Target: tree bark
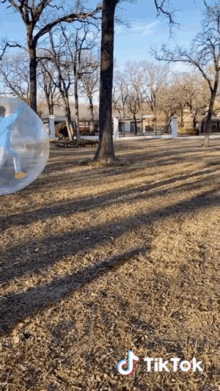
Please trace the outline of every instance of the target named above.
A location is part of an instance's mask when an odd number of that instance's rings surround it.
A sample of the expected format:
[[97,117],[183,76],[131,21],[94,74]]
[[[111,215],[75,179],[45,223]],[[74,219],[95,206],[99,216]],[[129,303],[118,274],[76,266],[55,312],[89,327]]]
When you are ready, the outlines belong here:
[[215,77],[214,87],[211,92],[211,98],[210,100],[208,113],[205,125],[205,134],[203,146],[206,147],[210,146],[209,145],[209,141],[210,125],[213,112],[214,105],[217,91],[218,88],[219,72],[216,72]]
[[52,97],[50,92],[47,92],[44,88],[45,94],[45,96],[48,108],[49,115],[53,115],[54,113],[54,106],[53,97]]
[[115,0],[103,0],[102,7],[102,29],[101,52],[101,62],[100,85],[99,115],[99,144],[94,159],[96,161],[112,162],[115,158],[113,140],[112,108],[112,94],[113,72],[113,62],[114,40],[114,22],[115,8],[118,2]]
[[166,111],[165,114],[165,127],[167,131],[168,131],[170,123],[170,117]]
[[124,138],[125,136],[125,116],[124,111],[123,109],[122,118],[122,134]]
[[94,131],[94,119],[93,104],[92,97],[89,98],[90,106],[90,113],[91,117],[90,128],[90,133],[93,133]]
[[75,107],[75,112],[76,130],[76,136],[78,142],[80,139],[79,121],[79,109],[78,92],[78,72],[76,72],[75,75],[74,89]]
[[68,98],[66,97],[64,98],[65,108],[65,115],[66,123],[69,139],[71,142],[73,139],[74,132],[71,120],[71,114]]
[[196,126],[196,115],[194,112],[193,117],[193,127],[195,130]]
[[48,106],[49,112],[50,115],[54,115],[54,103],[52,97],[51,100],[49,103],[49,108]]
[[141,111],[140,122],[140,134],[143,135],[143,115]]
[[36,74],[37,66],[36,49],[36,45],[31,38],[28,37],[27,41],[28,41],[29,62],[30,82],[29,106],[36,112],[37,112],[37,78]]
[[184,128],[184,120],[183,115],[184,115],[183,111],[183,107],[181,105],[180,112],[181,116],[180,125],[181,128]]
[[137,134],[137,122],[135,113],[133,117],[134,121],[134,133],[136,137]]
[[205,127],[204,132],[205,133],[203,146],[208,147],[209,145],[209,141],[210,125],[213,111],[214,103],[214,97],[211,97],[207,118],[205,123]]
[[156,136],[157,134],[157,118],[155,113],[154,115],[152,123],[153,121],[153,132]]

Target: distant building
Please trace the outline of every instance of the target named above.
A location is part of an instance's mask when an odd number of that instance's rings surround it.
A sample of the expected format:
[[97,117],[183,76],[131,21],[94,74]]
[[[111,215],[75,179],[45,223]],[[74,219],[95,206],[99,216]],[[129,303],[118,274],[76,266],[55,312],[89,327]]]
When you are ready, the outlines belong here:
[[[54,121],[55,125],[62,122],[65,122],[65,116],[62,116],[54,115]],[[41,117],[41,119],[45,125],[46,124],[49,123],[49,115],[47,114],[43,114]],[[71,119],[74,126],[75,126],[75,118],[72,117]]]
[[[212,117],[210,125],[210,133],[219,133],[220,131],[220,117]],[[203,133],[204,131],[206,118],[204,118],[201,123],[201,132]]]
[[[134,133],[135,131],[135,122],[133,118],[129,117],[126,117],[124,121],[121,119],[119,119],[119,132],[122,133],[123,131],[123,121],[124,123],[125,129],[125,133]],[[143,131],[148,131],[149,129],[147,128],[152,127],[152,122],[153,116],[151,115],[146,115],[144,116],[143,117]],[[138,134],[141,130],[141,119],[138,115],[136,119],[137,128]]]

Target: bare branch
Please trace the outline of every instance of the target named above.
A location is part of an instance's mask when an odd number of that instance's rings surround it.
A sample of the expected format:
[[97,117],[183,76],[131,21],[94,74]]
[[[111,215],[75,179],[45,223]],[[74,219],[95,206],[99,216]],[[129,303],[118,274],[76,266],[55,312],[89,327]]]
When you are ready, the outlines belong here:
[[0,55],[0,61],[1,61],[7,49],[7,47],[15,48],[17,47],[21,48],[26,51],[27,51],[27,48],[26,48],[21,45],[17,43],[3,42],[4,46],[2,50],[2,53]]
[[172,30],[174,26],[179,27],[179,23],[176,22],[175,17],[177,10],[172,9],[168,6],[170,6],[169,1],[165,0],[154,0],[157,11],[157,16],[159,16],[162,14],[167,18],[168,18],[169,23],[169,27],[170,35],[172,35]]
[[49,23],[46,25],[35,35],[34,40],[36,43],[38,40],[38,39],[47,33],[49,33],[52,29],[55,26],[63,22],[67,23],[71,23],[75,20],[82,20],[86,19],[90,17],[95,18],[95,15],[103,8],[100,6],[98,6],[94,11],[85,13],[78,14],[76,13],[71,13],[62,17],[61,17],[50,23]]

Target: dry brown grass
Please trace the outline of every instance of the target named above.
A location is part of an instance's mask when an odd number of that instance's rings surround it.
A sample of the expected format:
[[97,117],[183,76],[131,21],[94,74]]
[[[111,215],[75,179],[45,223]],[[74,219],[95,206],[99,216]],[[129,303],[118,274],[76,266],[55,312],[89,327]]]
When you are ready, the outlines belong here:
[[[51,156],[43,175],[28,188],[16,194],[1,197],[0,236],[0,299],[1,303],[0,322],[0,390],[5,391],[69,391],[86,390],[126,391],[130,390],[163,391],[209,391],[220,390],[220,344],[219,340],[220,320],[219,310],[220,304],[220,230],[220,149],[216,141],[212,141],[209,149],[200,149],[198,141],[175,140],[157,141],[119,142],[116,147],[119,160],[112,167],[86,163],[94,154],[94,149],[66,150],[52,146]],[[180,358],[190,360],[194,357],[203,361],[203,373],[194,372],[147,373],[144,357]],[[117,361],[127,357],[128,350],[133,350],[142,360],[136,364],[132,375],[124,377],[117,372]]]

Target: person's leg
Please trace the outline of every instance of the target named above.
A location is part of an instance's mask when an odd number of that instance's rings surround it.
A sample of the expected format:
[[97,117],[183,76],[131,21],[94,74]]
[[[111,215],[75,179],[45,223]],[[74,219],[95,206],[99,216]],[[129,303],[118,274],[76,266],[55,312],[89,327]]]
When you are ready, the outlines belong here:
[[0,146],[0,167],[4,165],[2,164],[4,164],[7,153],[7,148],[3,146]]
[[26,175],[26,173],[25,173],[21,170],[20,157],[16,150],[14,148],[10,147],[8,149],[10,155],[13,156],[13,160],[15,172],[15,175],[16,179],[21,179],[25,177]]

